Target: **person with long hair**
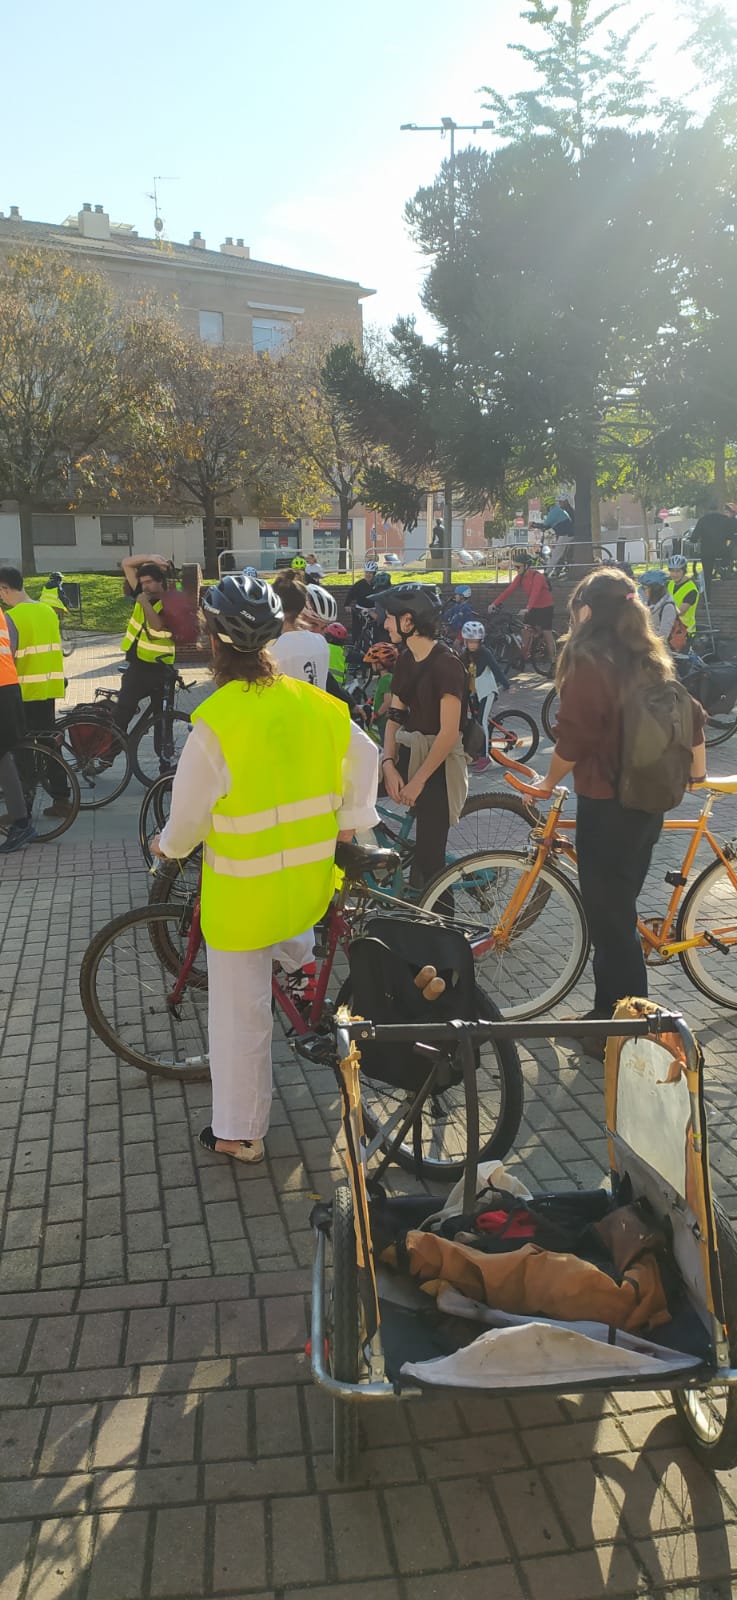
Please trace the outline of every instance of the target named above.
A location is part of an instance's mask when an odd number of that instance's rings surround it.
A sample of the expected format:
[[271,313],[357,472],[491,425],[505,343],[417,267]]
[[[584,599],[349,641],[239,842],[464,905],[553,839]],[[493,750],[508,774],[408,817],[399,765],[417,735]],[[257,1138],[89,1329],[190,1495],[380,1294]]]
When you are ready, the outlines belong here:
[[[675,666],[666,644],[655,635],[647,609],[637,597],[635,585],[623,572],[594,572],[579,583],[569,602],[570,627],[558,664],[556,680],[560,698],[555,747],[547,774],[538,781],[539,790],[548,793],[572,772],[577,800],[576,847],[580,888],[594,951],[595,1004],[591,1017],[610,1018],[618,1001],[628,996],[647,997],[647,972],[637,928],[637,903],[663,823],[663,815],[622,807],[617,795],[622,759],[623,706],[647,687],[675,679]],[[692,778],[701,780],[705,776],[704,713],[694,700]]]
[[155,855],[180,860],[203,844],[201,923],[207,947],[209,1059],[212,1084],[212,1117],[198,1138],[205,1149],[252,1164],[263,1159],[272,1095],[271,1036],[271,973],[274,960],[296,980],[313,955],[313,925],[325,912],[333,892],[335,842],[376,825],[377,751],[371,740],[351,723],[347,708],[312,685],[282,675],[268,649],[282,629],[282,604],[272,588],[260,579],[229,575],[203,593],[202,610],[209,631],[216,691],[192,713],[193,728],[176,769],[168,824],[152,847]]
[[302,624],[307,600],[307,590],[301,573],[288,569],[277,574],[272,586],[280,601],[284,615],[281,634],[270,644],[270,651],[280,670],[287,676],[308,682],[323,690],[326,688],[330,657],[329,644],[319,633],[312,632]]

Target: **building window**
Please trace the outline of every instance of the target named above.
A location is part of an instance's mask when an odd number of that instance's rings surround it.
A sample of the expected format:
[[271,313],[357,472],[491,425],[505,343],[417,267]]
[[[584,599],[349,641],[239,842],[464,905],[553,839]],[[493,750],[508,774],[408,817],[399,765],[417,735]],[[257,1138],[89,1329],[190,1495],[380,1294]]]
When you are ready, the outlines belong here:
[[294,324],[288,321],[262,318],[253,318],[252,325],[253,351],[257,354],[274,353],[290,342],[294,334]]
[[76,529],[74,516],[69,514],[33,513],[32,520],[33,543],[38,546],[76,546]]
[[102,545],[116,545],[125,546],[130,549],[133,543],[133,520],[131,515],[102,515],[100,519],[100,536]]
[[232,550],[232,519],[229,517],[215,517],[215,535],[216,551],[218,555],[228,551]]
[[199,328],[201,340],[214,345],[222,345],[224,341],[223,324],[223,314],[217,311],[199,310]]

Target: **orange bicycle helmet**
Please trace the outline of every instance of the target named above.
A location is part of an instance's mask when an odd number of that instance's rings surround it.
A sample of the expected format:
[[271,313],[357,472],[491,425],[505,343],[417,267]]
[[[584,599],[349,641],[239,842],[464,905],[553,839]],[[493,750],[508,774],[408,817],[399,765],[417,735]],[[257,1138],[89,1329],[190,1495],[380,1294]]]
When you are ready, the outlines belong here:
[[370,647],[364,657],[364,662],[375,668],[384,671],[392,670],[396,664],[398,653],[397,648],[388,643],[378,643]]

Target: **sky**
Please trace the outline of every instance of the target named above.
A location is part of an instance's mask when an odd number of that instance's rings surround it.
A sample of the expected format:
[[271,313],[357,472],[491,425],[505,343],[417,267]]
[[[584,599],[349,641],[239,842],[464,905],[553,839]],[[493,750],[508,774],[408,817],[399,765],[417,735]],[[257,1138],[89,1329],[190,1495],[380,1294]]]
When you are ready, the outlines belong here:
[[[6,12],[3,30],[3,92],[0,114],[2,212],[17,204],[27,220],[61,221],[85,202],[104,205],[114,222],[129,222],[145,236],[153,235],[153,177],[162,174],[158,199],[167,238],[186,243],[196,228],[215,249],[229,236],[242,236],[256,258],[348,278],[378,291],[364,306],[366,321],[388,326],[397,314],[417,312],[425,264],[408,238],[402,216],[404,203],[420,185],[431,182],[448,147],[437,133],[400,133],[400,122],[438,124],[444,115],[464,124],[484,119],[480,86],[489,82],[504,93],[525,86],[524,66],[505,45],[534,34],[520,19],[522,0],[381,0],[359,6],[352,0],[211,0],[208,8],[188,0],[129,0],[125,7],[74,0],[38,0]],[[646,26],[655,45],[654,69],[658,87],[673,95],[688,91],[690,72],[678,49],[680,0],[653,0],[657,17]]]

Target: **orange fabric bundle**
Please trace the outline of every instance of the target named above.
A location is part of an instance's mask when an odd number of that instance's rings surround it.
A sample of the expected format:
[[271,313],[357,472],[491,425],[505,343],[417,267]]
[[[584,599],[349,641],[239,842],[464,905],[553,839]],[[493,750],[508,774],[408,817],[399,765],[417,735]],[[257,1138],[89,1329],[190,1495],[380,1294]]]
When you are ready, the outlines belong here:
[[646,1253],[630,1267],[620,1284],[595,1266],[571,1254],[546,1251],[531,1243],[507,1254],[487,1255],[468,1246],[429,1233],[414,1231],[407,1234],[406,1245],[410,1269],[427,1292],[436,1296],[442,1283],[450,1284],[468,1297],[508,1313],[555,1318],[566,1321],[592,1320],[633,1333],[671,1321],[657,1261],[653,1253]]

